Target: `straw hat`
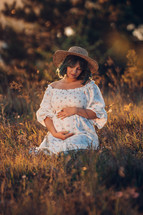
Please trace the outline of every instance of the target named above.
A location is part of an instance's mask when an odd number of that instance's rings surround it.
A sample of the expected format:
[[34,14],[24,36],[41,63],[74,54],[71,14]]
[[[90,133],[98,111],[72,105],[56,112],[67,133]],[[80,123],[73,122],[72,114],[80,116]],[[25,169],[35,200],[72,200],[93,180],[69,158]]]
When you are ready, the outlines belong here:
[[89,67],[92,73],[97,71],[98,69],[98,63],[94,60],[88,56],[88,53],[84,48],[76,46],[71,47],[68,51],[61,50],[57,50],[53,56],[53,62],[56,67],[58,67],[65,59],[68,55],[73,55],[78,56],[84,59],[88,62]]

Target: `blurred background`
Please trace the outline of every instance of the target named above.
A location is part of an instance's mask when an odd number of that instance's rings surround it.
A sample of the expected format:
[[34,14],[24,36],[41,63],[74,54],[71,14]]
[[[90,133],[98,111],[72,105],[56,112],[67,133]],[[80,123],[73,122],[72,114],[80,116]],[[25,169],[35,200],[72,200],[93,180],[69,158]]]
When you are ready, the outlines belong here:
[[52,55],[58,49],[64,49],[66,50],[75,45],[83,47],[88,50],[89,56],[99,62],[99,73],[93,74],[93,78],[101,89],[104,96],[109,96],[114,98],[119,93],[125,101],[128,100],[137,104],[142,99],[143,75],[143,24],[142,1],[138,0],[46,0],[1,0],[0,3],[0,108],[1,117],[5,115],[10,117],[13,116],[19,117],[24,114],[29,116],[34,113],[41,101],[42,94],[49,83],[58,79],[55,68],[52,61]]

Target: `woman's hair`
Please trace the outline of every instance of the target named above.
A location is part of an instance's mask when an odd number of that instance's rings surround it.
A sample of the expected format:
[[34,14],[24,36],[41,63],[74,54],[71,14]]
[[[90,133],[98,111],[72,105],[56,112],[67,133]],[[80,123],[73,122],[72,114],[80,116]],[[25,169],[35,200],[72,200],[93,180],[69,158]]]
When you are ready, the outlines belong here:
[[83,80],[82,84],[85,85],[83,84],[87,84],[86,83],[92,75],[90,70],[88,66],[88,62],[82,58],[78,56],[70,55],[68,55],[63,62],[59,67],[57,70],[59,77],[64,77],[67,72],[67,68],[68,66],[71,67],[75,66],[78,61],[79,63],[79,64],[82,70],[81,74],[79,75],[77,79],[79,80]]

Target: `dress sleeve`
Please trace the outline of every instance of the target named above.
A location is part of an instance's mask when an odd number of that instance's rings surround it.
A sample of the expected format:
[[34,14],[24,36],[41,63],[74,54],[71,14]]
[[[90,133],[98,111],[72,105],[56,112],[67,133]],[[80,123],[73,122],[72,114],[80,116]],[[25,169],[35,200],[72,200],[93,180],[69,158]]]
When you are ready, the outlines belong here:
[[88,89],[88,97],[87,101],[88,99],[87,109],[89,109],[95,112],[97,117],[96,119],[91,119],[90,121],[100,129],[102,128],[107,121],[107,114],[105,110],[105,105],[104,100],[101,93],[99,88],[96,84],[92,83]]
[[42,125],[46,127],[44,121],[45,118],[48,117],[52,119],[54,115],[54,113],[53,109],[51,105],[52,89],[50,85],[49,85],[45,92],[44,96],[40,105],[40,107],[37,111],[36,113],[37,119]]

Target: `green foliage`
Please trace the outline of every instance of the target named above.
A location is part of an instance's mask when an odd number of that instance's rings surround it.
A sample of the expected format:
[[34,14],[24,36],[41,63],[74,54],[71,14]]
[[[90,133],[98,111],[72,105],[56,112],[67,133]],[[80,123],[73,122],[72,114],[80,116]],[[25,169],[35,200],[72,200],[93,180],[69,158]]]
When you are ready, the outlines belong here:
[[143,67],[139,60],[139,59],[135,51],[133,50],[129,50],[127,56],[127,65],[124,75],[122,76],[123,80],[127,85],[128,83],[128,85],[130,89],[132,88],[134,89],[135,87],[141,89],[143,86]]
[[[14,79],[15,81],[17,75],[21,78],[21,72],[27,80],[39,81],[44,80],[51,82],[58,78],[55,74],[56,69],[52,64],[52,54],[58,49],[67,49],[71,46],[76,45],[81,46],[87,49],[91,57],[99,62],[101,70],[99,70],[100,77],[98,80],[105,90],[109,89],[114,92],[119,91],[119,86],[123,87],[123,84],[118,83],[123,81],[128,85],[130,75],[128,75],[130,69],[125,68],[126,62],[127,51],[135,46],[138,52],[139,47],[135,45],[134,37],[131,37],[132,31],[127,31],[127,25],[131,23],[140,24],[142,15],[137,13],[133,8],[139,7],[139,2],[136,6],[132,0],[130,3],[118,1],[114,2],[109,0],[85,1],[75,0],[57,1],[45,0],[41,1],[23,0],[20,7],[16,2],[5,3],[1,13],[2,18],[0,22],[0,35],[1,45],[0,52],[3,67],[0,70],[0,75],[3,79],[3,70],[5,73],[4,80],[5,84],[2,83],[1,92],[3,92]],[[110,68],[104,67],[110,57],[114,63],[113,68],[109,71]],[[68,26],[75,32],[71,35],[67,35],[66,30]],[[137,80],[141,77],[141,71],[137,67],[136,78]],[[11,79],[10,81],[9,70],[11,73]],[[15,76],[15,70],[19,71]],[[125,74],[122,79],[121,77],[123,73]]]

